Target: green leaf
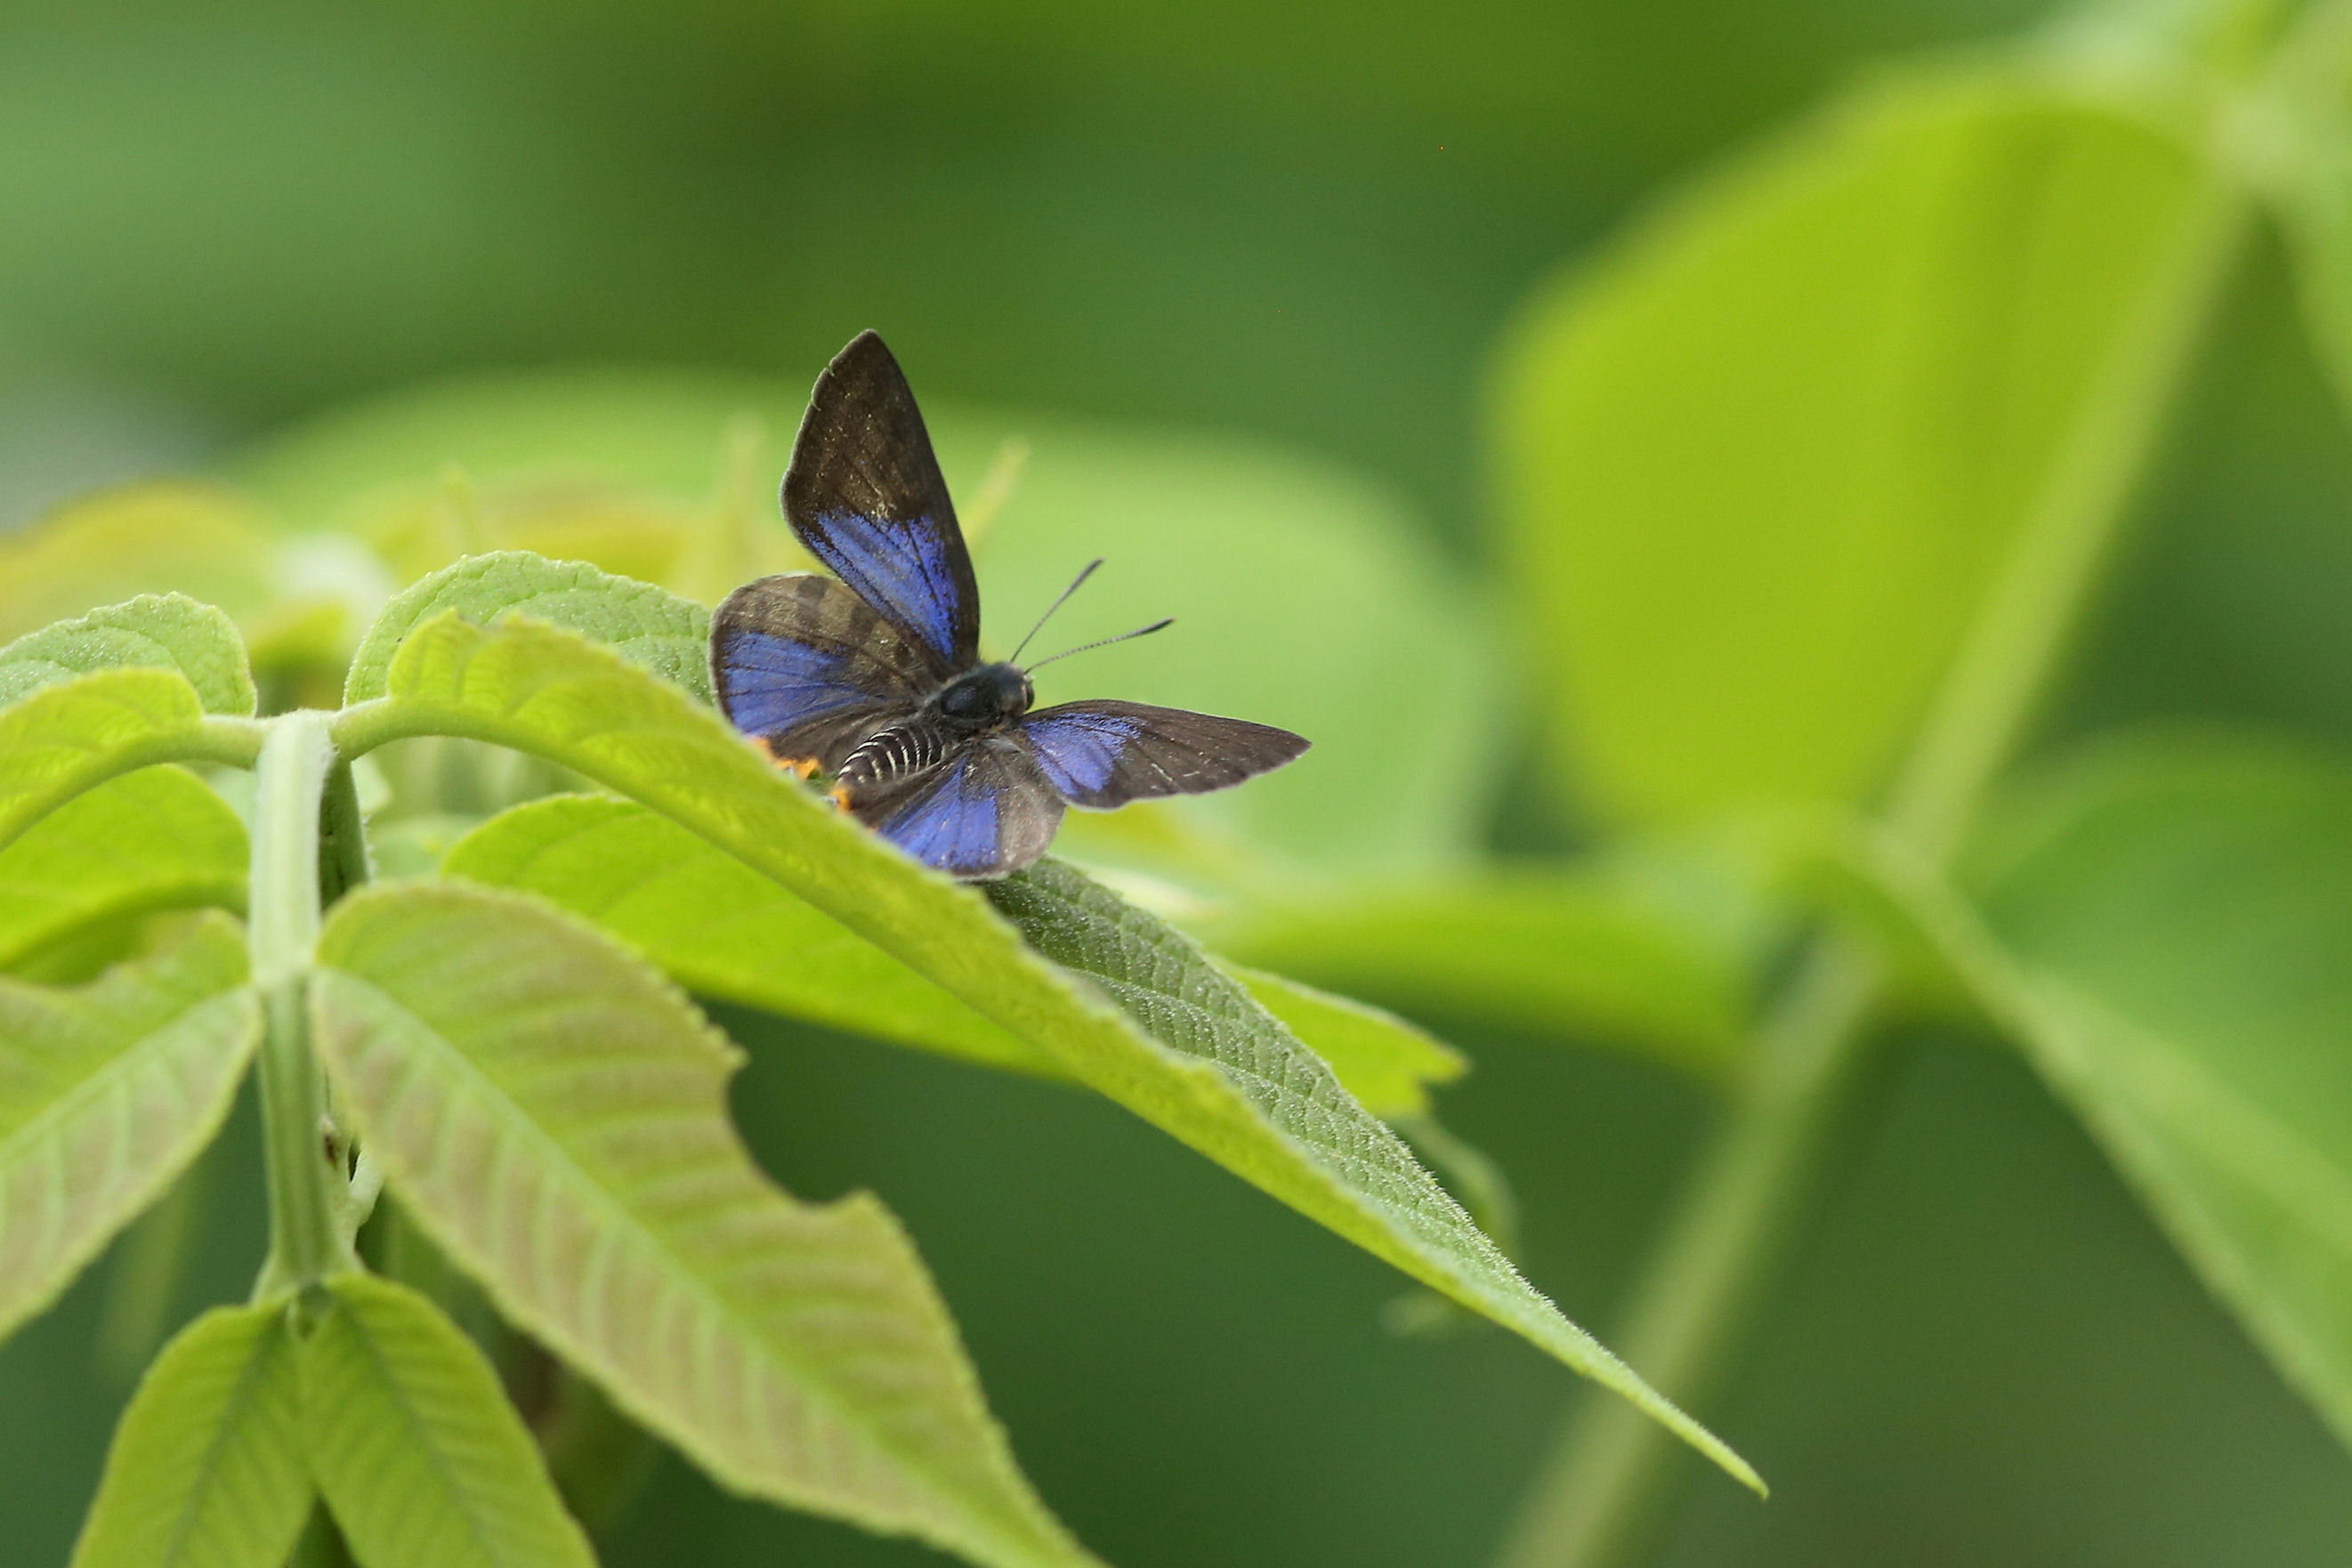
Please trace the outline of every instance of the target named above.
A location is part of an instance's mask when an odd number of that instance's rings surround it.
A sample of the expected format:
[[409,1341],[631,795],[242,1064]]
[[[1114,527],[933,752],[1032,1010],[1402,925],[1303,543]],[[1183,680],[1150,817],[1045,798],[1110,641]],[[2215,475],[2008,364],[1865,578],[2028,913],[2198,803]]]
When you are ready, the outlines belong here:
[[203,760],[249,765],[258,750],[258,727],[249,721],[206,716],[188,679],[175,671],[133,668],[102,670],[40,689],[0,711],[0,846],[5,846],[57,805],[115,776],[160,763]]
[[[537,893],[622,939],[684,987],[700,994],[992,1067],[1055,1078],[1068,1077],[1053,1056],[1012,1036],[899,961],[675,823],[631,802],[599,796],[564,796],[524,803],[478,828],[452,848],[440,868],[449,876]],[[1467,1066],[1449,1048],[1390,1014],[1255,972],[1244,983],[1330,1064],[1343,1083],[1378,1114],[1427,1109],[1421,1083],[1451,1081]]]
[[1768,804],[1837,805],[1881,784],[2014,552],[2035,546],[2048,516],[2095,508],[2142,387],[2124,384],[2158,300],[2185,284],[2178,258],[2210,225],[2199,161],[2150,123],[2060,99],[2015,74],[1930,79],[1869,92],[1696,189],[1546,294],[1512,344],[1498,401],[1503,491],[1527,619],[1543,643],[1553,757],[1611,815],[1668,819]]
[[763,876],[677,824],[631,802],[599,796],[564,796],[521,804],[480,826],[453,847],[441,866],[446,874],[539,894],[619,937],[687,989],[703,995],[989,1066],[1053,1077],[1066,1076],[1053,1057],[1006,1032],[915,971]]
[[0,851],[0,971],[5,971],[76,933],[119,918],[163,910],[213,906],[242,910],[248,846],[236,811],[195,777],[175,767],[156,767],[124,775],[65,803]]
[[[1108,921],[1135,940],[1118,946],[1239,1010],[1223,1016],[1165,1015],[1177,1037],[1158,1039],[1034,951],[973,892],[919,866],[771,767],[712,713],[615,657],[556,630],[515,620],[485,631],[446,616],[413,633],[394,663],[387,701],[341,715],[336,734],[346,756],[402,735],[433,731],[464,734],[536,752],[636,798],[784,887],[1012,1033],[1051,1053],[1067,1073],[1360,1246],[1506,1326],[1640,1405],[1743,1479],[1753,1479],[1744,1463],[1656,1394],[1532,1289],[1378,1121],[1349,1101],[1314,1058],[1173,931],[1095,889],[1066,910],[1070,922],[1025,930],[1051,952],[1067,935],[1107,962],[1092,944]],[[1040,898],[1075,872],[1028,884]],[[1217,1047],[1208,1060],[1192,1052],[1205,1041]]]
[[399,1198],[442,1247],[487,1286],[505,1314],[603,1384],[622,1405],[731,1487],[893,1532],[909,1532],[979,1563],[1006,1566],[1092,1563],[1033,1497],[986,1411],[945,1309],[897,1223],[866,1194],[821,1206],[798,1204],[760,1174],[728,1122],[723,1087],[737,1055],[685,999],[609,939],[531,899],[454,884],[381,885],[339,903],[320,941],[316,1040],[340,1094]]
[[[1091,556],[1109,563],[1056,617],[1043,653],[1173,615],[1171,632],[1046,671],[1047,700],[1107,693],[1283,724],[1316,742],[1308,757],[1247,788],[1175,804],[1186,818],[1326,864],[1436,862],[1474,849],[1499,775],[1462,761],[1495,754],[1502,702],[1491,612],[1393,499],[1356,475],[1253,442],[1097,426],[1004,410],[961,409],[928,393],[917,366],[917,386],[951,489],[971,521],[985,475],[1010,437],[1030,453],[995,521],[974,541],[986,645],[1003,653]],[[384,536],[417,531],[446,464],[460,463],[479,491],[483,531],[496,543],[546,548],[701,595],[709,579],[687,582],[677,534],[721,525],[740,563],[717,588],[797,563],[772,489],[808,398],[809,381],[646,372],[487,376],[343,411],[278,439],[247,460],[242,474],[291,515]],[[604,523],[635,510],[640,520],[628,530]]]
[[264,522],[250,502],[212,486],[176,481],[135,485],[102,492],[69,504],[18,533],[0,540],[0,637],[14,638],[61,619],[144,594],[178,593],[220,607],[240,619],[262,614],[277,595]]
[[257,698],[243,644],[234,622],[219,609],[177,594],[143,595],[26,634],[0,649],[0,709],[41,688],[100,669],[138,668],[176,670],[189,679],[206,712],[249,717],[256,710]]
[[1992,935],[1947,942],[2060,1093],[2073,1103],[2198,1272],[2343,1441],[2352,1446],[2352,770],[2276,749],[2182,741],[2112,749],[2045,783],[1991,828],[1977,870]]
[[522,615],[572,630],[670,680],[705,702],[710,701],[707,609],[651,584],[610,575],[585,563],[551,561],[520,551],[470,556],[414,584],[388,602],[362,638],[346,679],[344,700],[348,705],[384,695],[386,674],[403,637],[437,615],[452,610],[477,624],[487,625],[507,613]]
[[1677,919],[1612,878],[1587,871],[1495,871],[1433,883],[1353,888],[1328,897],[1247,905],[1207,928],[1220,951],[1349,994],[1369,996],[1417,1016],[1631,1044],[1702,1076],[1720,1073],[1741,1045],[1751,999],[1749,957],[1739,942]]
[[1517,1332],[1630,1401],[1759,1492],[1762,1484],[1738,1457],[1648,1386],[1527,1284],[1505,1256],[1412,1157],[1397,1136],[1349,1098],[1322,1063],[1181,933],[1056,861],[1046,860],[990,887],[990,896],[1041,953],[1098,986],[1147,1031],[1157,1057],[1083,1047],[1095,1086],[1243,1176],[1443,1294]]
[[117,1231],[163,1192],[214,1136],[225,1117],[260,1028],[258,1004],[243,984],[247,962],[233,921],[207,916],[179,946],[153,958],[119,966],[89,986],[62,991],[0,979],[0,1336],[46,1307]]
[[152,1364],[117,1428],[97,1496],[71,1560],[72,1568],[281,1568],[310,1512],[313,1497],[300,1424],[302,1390],[286,1302],[211,1310],[184,1330]]
[[320,1490],[360,1568],[588,1568],[595,1560],[583,1531],[565,1511],[531,1439],[480,1351],[425,1297],[394,1281],[348,1273],[323,1287],[330,1304],[299,1346],[301,1442]]
[[1426,1115],[1431,1109],[1427,1088],[1458,1079],[1470,1066],[1459,1053],[1412,1024],[1386,1011],[1271,973],[1228,963],[1222,966],[1273,1018],[1317,1054],[1361,1108],[1382,1120]]

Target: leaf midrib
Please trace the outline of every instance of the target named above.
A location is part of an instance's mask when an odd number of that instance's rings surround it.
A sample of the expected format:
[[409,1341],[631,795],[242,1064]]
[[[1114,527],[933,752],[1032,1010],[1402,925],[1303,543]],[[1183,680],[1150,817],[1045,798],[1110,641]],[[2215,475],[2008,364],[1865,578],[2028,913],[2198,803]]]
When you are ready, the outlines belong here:
[[473,1506],[471,1490],[460,1485],[438,1444],[430,1439],[435,1429],[419,1417],[400,1380],[394,1375],[373,1333],[348,1299],[338,1304],[352,1325],[362,1350],[394,1405],[418,1439],[415,1446],[425,1450],[432,1469],[442,1480],[470,1536],[480,1549],[483,1562],[496,1565],[509,1561],[493,1549]]
[[[236,1384],[206,1444],[195,1474],[198,1484],[192,1488],[172,1528],[167,1549],[158,1566],[167,1568],[182,1560],[181,1554],[201,1512],[205,1491],[205,1482],[215,1474],[220,1458],[229,1447],[237,1417],[248,1408],[263,1365],[269,1358],[260,1351],[268,1334],[284,1334],[282,1321],[265,1324],[263,1337],[256,1340],[238,1373]],[[291,1352],[290,1342],[280,1347],[283,1352]]]

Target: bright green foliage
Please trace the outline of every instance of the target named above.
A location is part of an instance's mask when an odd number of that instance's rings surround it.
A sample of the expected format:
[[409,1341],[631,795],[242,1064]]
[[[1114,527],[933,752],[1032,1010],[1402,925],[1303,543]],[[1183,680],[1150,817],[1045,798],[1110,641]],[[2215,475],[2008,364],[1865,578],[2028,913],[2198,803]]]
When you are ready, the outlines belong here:
[[[1737,1474],[1752,1478],[1743,1462],[1654,1394],[1534,1291],[1379,1121],[1349,1100],[1320,1063],[1175,931],[1061,868],[1030,875],[1019,933],[994,917],[976,892],[921,868],[764,763],[712,713],[618,658],[553,628],[516,621],[484,630],[446,615],[414,632],[393,664],[385,701],[345,713],[337,731],[347,752],[414,732],[460,733],[533,751],[633,796],[785,887],[1011,1032],[1052,1053],[1064,1070],[1292,1206],[1633,1399]],[[1076,959],[1138,1005],[1127,1018],[1112,1012],[1039,953],[1062,963]],[[1181,982],[1228,1011],[1204,1014],[1190,999],[1150,988]],[[1084,888],[1080,902],[1054,895]]]
[[917,972],[765,877],[667,818],[630,802],[598,796],[560,796],[518,805],[484,825],[452,847],[442,867],[448,875],[536,893],[587,919],[628,943],[680,984],[699,994],[1000,1068],[1063,1077],[1054,1058],[983,1017]]
[[1066,1027],[1033,1036],[1057,1045],[1092,1085],[1305,1214],[1453,1300],[1508,1327],[1638,1406],[1752,1487],[1762,1486],[1742,1459],[1662,1397],[1528,1286],[1497,1247],[1415,1161],[1396,1136],[1348,1097],[1325,1066],[1180,932],[1051,859],[991,887],[991,897],[1037,952],[1102,988],[1142,1029],[1152,1054],[1108,1048]]
[[233,922],[215,915],[199,923],[181,944],[150,959],[117,967],[85,988],[55,989],[0,979],[0,1335],[11,1331],[54,1299],[106,1242],[178,1175],[218,1130],[259,1031],[259,1009],[245,981],[245,953]]
[[282,1568],[310,1511],[313,1495],[301,1423],[303,1392],[287,1301],[212,1310],[182,1331],[148,1370],[114,1436],[98,1495],[72,1558],[72,1568]]
[[1429,1113],[1428,1087],[1457,1079],[1469,1067],[1465,1058],[1424,1031],[1386,1011],[1262,971],[1228,964],[1223,968],[1246,990],[1251,998],[1297,1039],[1309,1046],[1362,1109],[1385,1120]]
[[132,668],[103,670],[46,687],[0,711],[0,846],[5,846],[50,809],[111,777],[158,763],[186,760],[250,761],[258,744],[256,733],[207,721],[194,688],[176,671]]
[[868,1194],[819,1206],[796,1203],[761,1175],[732,1131],[723,1090],[736,1054],[678,994],[609,939],[531,899],[455,885],[388,885],[349,897],[331,915],[319,949],[315,1037],[340,1092],[404,1203],[444,1248],[486,1285],[505,1313],[605,1385],[623,1406],[734,1487],[889,1531],[914,1533],[979,1563],[1006,1567],[1091,1563],[1032,1496],[984,1407],[943,1305],[894,1219]]
[[1554,754],[1612,816],[1658,819],[1771,803],[1850,803],[1881,784],[2016,542],[2049,508],[2074,505],[2076,433],[2135,392],[2107,380],[2203,191],[2195,162],[2146,123],[2053,100],[2045,88],[1999,75],[1897,86],[1847,105],[1773,151],[1702,185],[1557,291],[1530,318],[1512,353],[1502,404],[1506,502],[1530,630],[1547,648]]
[[324,1286],[329,1304],[299,1343],[299,1429],[310,1469],[360,1568],[592,1568],[594,1559],[583,1533],[562,1506],[537,1448],[479,1349],[425,1297],[394,1281],[347,1274]]
[[117,778],[64,804],[0,851],[0,972],[100,923],[152,910],[214,906],[241,909],[245,894],[247,839],[235,811],[193,775],[176,767],[156,767]]
[[0,708],[38,689],[99,669],[141,668],[177,670],[188,679],[206,712],[249,716],[256,709],[256,693],[243,642],[234,623],[221,610],[178,594],[142,595],[30,632],[0,649]]
[[2201,1276],[2343,1439],[2352,1443],[2352,772],[2290,753],[2243,746],[2179,744],[2119,748],[2044,784],[2005,820],[1981,869],[1993,931],[2013,959],[2015,994],[2003,1012],[2059,1092],[2072,1101]]
[[1718,934],[1675,918],[1618,880],[1584,871],[1487,873],[1435,882],[1355,889],[1316,900],[1273,900],[1243,908],[1211,929],[1218,947],[1261,965],[1425,1016],[1633,1045],[1701,1073],[1719,1072],[1740,1043],[1751,990],[1748,955]]
[[388,668],[403,639],[419,625],[447,610],[485,625],[508,613],[524,616],[578,632],[709,701],[708,610],[653,585],[610,575],[584,563],[551,561],[521,551],[471,556],[419,581],[391,599],[367,631],[352,661],[343,696],[347,704],[383,696]]

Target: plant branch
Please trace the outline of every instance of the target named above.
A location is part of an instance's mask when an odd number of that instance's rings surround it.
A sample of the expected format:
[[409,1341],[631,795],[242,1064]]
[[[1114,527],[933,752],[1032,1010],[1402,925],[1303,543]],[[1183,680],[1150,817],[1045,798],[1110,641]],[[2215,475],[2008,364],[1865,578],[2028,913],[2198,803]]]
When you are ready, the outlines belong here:
[[[2244,193],[2216,174],[2187,216],[2172,260],[2086,396],[2085,414],[2021,526],[2020,540],[1960,648],[1884,808],[1884,831],[1927,866],[1943,866],[1963,837],[1986,788],[2014,752],[2043,697],[2102,569],[2250,224]],[[1880,985],[1879,961],[1851,938],[1823,934],[1758,1030],[1750,1073],[1634,1288],[1622,1349],[1628,1362],[1671,1400],[1696,1411],[1735,1354],[1747,1325],[1813,1208],[1828,1152],[1856,1118],[1874,1076],[1868,1041]],[[1651,1545],[1676,1471],[1677,1446],[1659,1428],[1617,1401],[1588,1395],[1537,1481],[1501,1559],[1506,1568],[1610,1568],[1640,1561]]]
[[[325,714],[299,710],[267,721],[257,766],[247,923],[252,980],[265,1005],[265,1035],[259,1055],[271,1240],[269,1253],[255,1291],[257,1300],[303,1287],[357,1264],[336,1223],[344,1182],[322,1139],[326,1090],[309,1044],[307,994],[310,961],[321,922],[321,819],[323,797],[349,792],[348,770],[337,764]],[[342,777],[342,791],[330,789],[335,775]]]

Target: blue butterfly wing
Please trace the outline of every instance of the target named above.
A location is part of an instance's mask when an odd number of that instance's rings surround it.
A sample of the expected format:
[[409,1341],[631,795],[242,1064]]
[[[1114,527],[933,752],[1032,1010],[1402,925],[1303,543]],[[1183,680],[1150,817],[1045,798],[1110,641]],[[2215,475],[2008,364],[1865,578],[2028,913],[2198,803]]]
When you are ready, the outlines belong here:
[[1086,809],[1108,810],[1132,800],[1218,790],[1286,763],[1309,748],[1306,739],[1276,727],[1185,710],[1114,700],[1095,700],[1056,706],[1033,712],[1018,727],[1044,775],[1066,803]]
[[976,664],[980,603],[971,561],[923,420],[899,366],[879,337],[863,332],[837,355],[816,383],[782,486],[782,510],[797,536],[816,558],[929,653],[943,677]]
[[856,803],[856,815],[918,860],[961,879],[999,878],[1033,862],[1051,842],[1064,809],[1061,799],[1024,748],[1001,734],[968,741],[939,765],[891,790],[886,797]]
[[864,735],[912,711],[938,683],[929,658],[845,584],[813,573],[764,577],[731,593],[713,615],[710,645],[712,686],[721,710],[737,728],[760,739],[779,762],[812,762],[830,773]]

